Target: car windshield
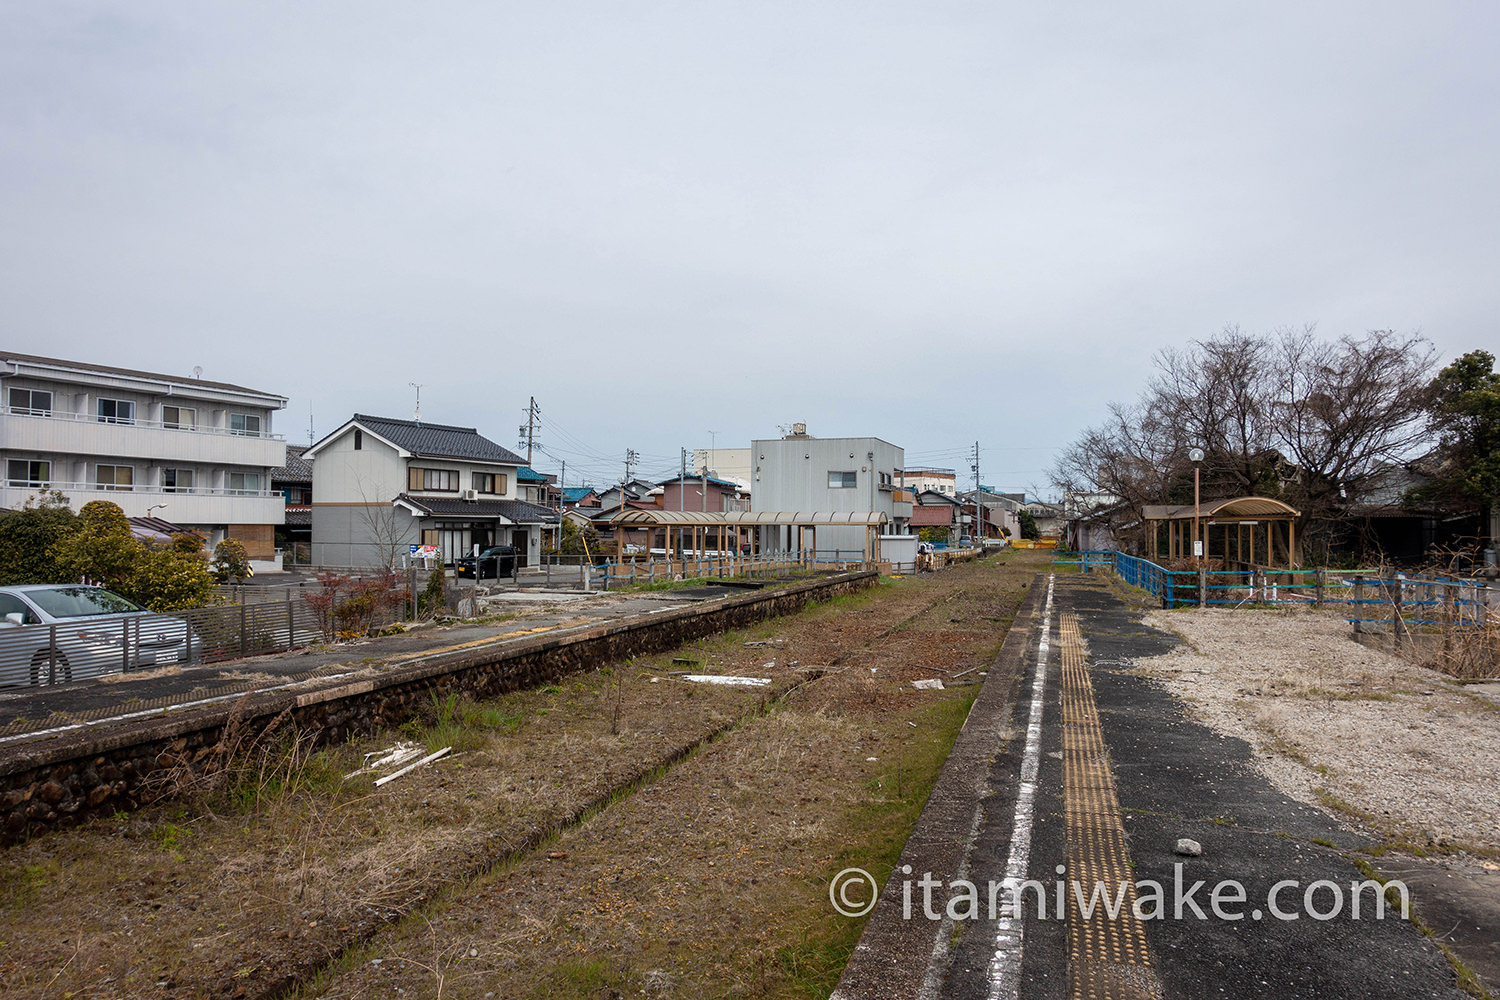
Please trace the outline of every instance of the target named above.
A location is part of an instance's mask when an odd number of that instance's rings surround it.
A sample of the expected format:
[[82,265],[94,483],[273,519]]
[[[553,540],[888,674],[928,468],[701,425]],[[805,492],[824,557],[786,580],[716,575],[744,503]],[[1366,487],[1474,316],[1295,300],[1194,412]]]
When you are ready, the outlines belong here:
[[71,618],[124,613],[141,612],[145,609],[124,597],[100,588],[80,586],[56,589],[29,591],[26,596],[52,618]]

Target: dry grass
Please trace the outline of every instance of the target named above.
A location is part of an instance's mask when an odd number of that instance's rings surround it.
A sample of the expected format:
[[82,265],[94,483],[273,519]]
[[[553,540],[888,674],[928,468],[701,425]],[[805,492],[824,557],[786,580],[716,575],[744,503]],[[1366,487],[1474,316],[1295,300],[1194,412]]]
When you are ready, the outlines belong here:
[[[209,777],[179,782],[195,794],[126,815],[44,835],[0,855],[0,990],[7,995],[256,996],[312,974],[363,943],[399,933],[414,995],[484,995],[464,944],[483,936],[481,955],[528,953],[536,937],[557,943],[515,980],[519,992],[582,996],[625,973],[586,956],[590,942],[611,940],[617,916],[641,940],[661,940],[663,951],[628,964],[630,981],[661,995],[696,995],[682,984],[769,980],[757,963],[789,982],[828,982],[853,943],[846,925],[829,926],[814,905],[830,858],[866,847],[892,860],[956,719],[967,692],[913,692],[904,681],[985,661],[1003,632],[989,617],[1020,597],[1011,574],[980,564],[921,581],[886,582],[877,591],[485,704],[437,701],[400,734],[324,749],[284,725],[258,730],[231,726]],[[615,894],[629,906],[592,911],[543,893],[474,929],[448,923],[438,900],[460,897],[475,873],[568,868],[545,857],[559,828],[567,838],[600,829],[596,904]],[[721,853],[748,879],[760,878],[758,865],[790,859],[789,873],[746,891],[764,917],[734,921],[723,911],[678,911],[670,933],[638,918],[648,896],[700,898]],[[444,746],[462,733],[465,750],[376,790],[367,776],[344,782],[364,753],[404,737]],[[674,655],[698,658],[703,671],[771,676],[773,690],[694,685],[670,677]],[[751,927],[763,939],[748,966],[733,945]],[[717,958],[687,961],[697,942],[707,936]],[[673,767],[669,762],[728,727],[730,732]],[[685,853],[698,868],[656,877]],[[778,695],[825,669],[777,710]],[[745,641],[775,637],[781,647],[745,647]]]

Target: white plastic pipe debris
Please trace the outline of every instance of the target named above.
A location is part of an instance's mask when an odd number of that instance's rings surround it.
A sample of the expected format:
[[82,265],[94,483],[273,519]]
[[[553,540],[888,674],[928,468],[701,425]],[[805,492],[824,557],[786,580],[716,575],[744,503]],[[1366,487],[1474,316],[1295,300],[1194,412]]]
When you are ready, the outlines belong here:
[[772,682],[770,678],[761,678],[726,675],[696,675],[688,674],[680,676],[682,680],[693,682],[726,685],[749,686],[769,686]]
[[452,750],[451,746],[446,747],[391,774],[378,779],[374,783],[377,788],[414,770],[430,763],[448,754]]

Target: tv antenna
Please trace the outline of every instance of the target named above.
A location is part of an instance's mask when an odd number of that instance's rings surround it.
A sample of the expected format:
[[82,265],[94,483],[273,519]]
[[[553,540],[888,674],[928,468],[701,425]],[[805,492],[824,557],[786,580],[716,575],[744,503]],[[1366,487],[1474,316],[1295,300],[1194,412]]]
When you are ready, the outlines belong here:
[[420,422],[421,417],[420,400],[420,394],[422,385],[411,381],[408,386],[414,388],[416,395],[416,403],[413,421]]

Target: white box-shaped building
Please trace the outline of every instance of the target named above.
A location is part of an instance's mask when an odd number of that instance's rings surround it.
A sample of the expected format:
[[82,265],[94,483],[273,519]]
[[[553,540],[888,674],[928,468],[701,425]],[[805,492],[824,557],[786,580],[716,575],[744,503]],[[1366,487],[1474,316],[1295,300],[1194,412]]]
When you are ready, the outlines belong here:
[[[751,502],[753,511],[883,513],[890,519],[885,531],[890,534],[906,534],[912,504],[897,484],[897,473],[904,465],[904,449],[876,437],[819,438],[804,434],[793,434],[777,439],[753,440],[751,450]],[[866,545],[864,528],[831,526],[818,529],[816,544],[819,553],[832,556],[832,549],[856,558]],[[773,534],[762,539],[763,550],[788,552],[796,547],[795,537],[787,530],[771,529]]]

